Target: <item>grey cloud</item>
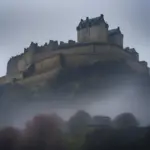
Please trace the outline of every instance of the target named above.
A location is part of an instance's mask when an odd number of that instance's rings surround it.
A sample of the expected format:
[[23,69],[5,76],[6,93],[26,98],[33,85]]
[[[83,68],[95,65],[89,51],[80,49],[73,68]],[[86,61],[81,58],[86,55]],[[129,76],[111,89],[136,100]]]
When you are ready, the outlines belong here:
[[140,58],[145,60],[149,62],[147,63],[150,63],[149,53],[149,49],[150,43],[149,45],[150,36],[150,32],[149,28],[150,24],[150,20],[149,16],[150,10],[150,1],[144,0],[131,0],[133,1],[126,0],[128,1],[124,1],[123,5],[121,9],[122,9],[124,13],[122,17],[128,22],[128,32],[124,33],[127,34],[124,36],[131,36],[125,41],[128,42],[130,44],[134,45],[135,49],[136,47],[138,51],[139,52],[141,57]]
[[125,13],[124,15],[125,19],[128,19],[133,30],[139,34],[143,35],[144,37],[149,38],[150,30],[149,32],[150,20],[149,16],[150,10],[149,11],[150,5],[150,1],[144,0],[140,1],[142,0],[131,0],[133,1],[126,0],[128,1],[124,2],[124,7],[123,9]]

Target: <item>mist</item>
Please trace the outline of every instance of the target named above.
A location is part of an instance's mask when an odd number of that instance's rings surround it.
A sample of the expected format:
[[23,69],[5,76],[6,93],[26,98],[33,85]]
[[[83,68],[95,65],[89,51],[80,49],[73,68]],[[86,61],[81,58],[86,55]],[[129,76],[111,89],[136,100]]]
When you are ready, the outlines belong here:
[[116,88],[110,88],[110,90],[107,89],[103,94],[103,95],[97,92],[94,94],[84,95],[83,97],[77,98],[75,101],[71,100],[69,101],[64,98],[60,99],[55,99],[54,101],[51,97],[49,100],[42,99],[35,101],[36,100],[31,101],[27,100],[26,101],[22,100],[18,101],[11,101],[11,100],[3,102],[1,112],[2,113],[1,126],[12,126],[22,128],[25,126],[27,121],[31,119],[35,116],[39,114],[49,114],[56,113],[66,121],[78,111],[80,110],[84,110],[90,114],[91,116],[100,115],[108,116],[112,118],[112,119],[117,116],[117,115],[125,112],[129,112],[134,114],[140,122],[141,126],[146,126],[150,124],[150,119],[149,113],[150,115],[149,106],[149,101],[146,97],[150,94],[148,93],[147,93],[146,89],[144,90],[140,87],[127,83],[129,84],[121,84],[117,86],[113,86]]

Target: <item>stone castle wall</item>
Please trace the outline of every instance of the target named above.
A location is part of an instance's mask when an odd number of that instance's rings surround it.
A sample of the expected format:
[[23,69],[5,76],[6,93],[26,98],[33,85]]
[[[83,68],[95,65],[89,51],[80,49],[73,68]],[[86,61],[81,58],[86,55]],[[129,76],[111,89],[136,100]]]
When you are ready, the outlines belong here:
[[[147,72],[147,68],[142,66],[139,62],[132,59],[132,56],[131,56],[120,48],[113,45],[88,45],[86,46],[81,48],[81,47],[70,49],[66,50],[68,49],[61,50],[65,64],[65,67],[68,68],[74,68],[82,66],[87,66],[93,64],[93,63],[103,61],[101,62],[113,61],[117,61],[118,63],[123,60],[126,61],[127,65],[133,70],[138,73],[145,73]],[[44,81],[50,78],[52,81],[62,68],[63,69],[60,58],[60,51],[58,51],[59,53],[55,56],[53,56],[42,61],[38,63],[37,62],[37,66],[44,66],[45,69],[44,70],[37,67],[37,70],[41,70],[41,72],[38,72],[38,74],[23,81],[24,84],[32,83],[36,83],[41,81],[45,82]],[[67,52],[68,50],[68,54]]]
[[[26,59],[31,60],[27,58],[32,56],[33,60],[31,61],[34,62],[34,73],[32,76],[25,79],[21,79],[24,78],[20,72],[15,72],[15,77],[23,81],[18,81],[21,83],[31,83],[36,81],[37,82],[40,80],[45,80],[50,77],[54,76],[53,72],[51,75],[51,71],[54,72],[53,70],[60,70],[62,67],[61,60],[60,56],[62,55],[65,63],[65,67],[69,67],[73,68],[74,67],[90,65],[91,64],[98,61],[118,61],[118,64],[120,60],[128,60],[128,65],[130,65],[135,71],[142,72],[146,72],[146,69],[139,63],[135,59],[133,62],[133,58],[132,55],[131,55],[125,51],[120,47],[112,44],[100,43],[95,43],[88,43],[82,44],[78,43],[73,45],[74,46],[68,46],[58,47],[58,49],[53,51],[50,50],[46,50],[42,52],[35,53],[34,55],[30,55],[26,55]],[[16,62],[19,62],[25,58],[21,54],[20,59],[13,58],[16,59]],[[19,71],[19,67],[15,63],[15,67],[17,66],[18,68],[15,70]],[[0,82],[1,83],[3,79]],[[135,69],[138,68],[140,69]]]
[[98,26],[94,26],[90,28],[90,41],[94,42],[92,41],[94,41],[107,43],[108,41],[108,29],[106,28],[104,23],[102,23]]
[[24,79],[17,82],[18,83],[25,86],[30,87],[37,87],[41,86],[40,87],[45,85],[45,83],[46,85],[48,80],[50,84],[52,82],[53,82],[55,78],[59,73],[61,69],[62,68],[55,68],[53,69],[48,71],[40,74],[36,74],[30,77]]
[[[101,44],[103,45],[97,44],[97,45],[93,45],[87,46],[81,49],[79,48],[78,50],[72,51],[71,50],[69,51],[73,53],[68,53],[64,55],[65,60],[66,64],[66,67],[73,67],[84,66],[89,65],[96,62],[97,61],[105,62],[110,61],[117,61],[118,63],[121,61],[127,61],[129,66],[130,64],[132,69],[133,68],[135,67],[134,71],[139,70],[138,72],[146,72],[145,66],[144,68],[138,61],[137,61],[133,59],[132,55],[131,55],[127,53],[120,47],[113,45]],[[133,62],[135,62],[136,65],[133,65]],[[140,69],[135,69],[138,68]]]
[[8,81],[6,77],[7,76],[4,76],[0,77],[0,84],[4,84],[9,82]]
[[7,68],[7,74],[6,72],[7,76],[16,76],[14,75],[18,74],[19,70],[18,68],[18,64],[19,60],[21,60],[23,57],[23,55],[20,55],[13,57],[8,61]]
[[60,56],[61,55],[57,55],[44,59],[43,60],[36,63],[35,64],[35,73],[38,74],[42,73],[43,72],[47,72],[49,70],[53,70],[55,68],[60,68],[61,67]]
[[127,62],[127,66],[128,64],[132,70],[139,73],[146,73],[146,71],[149,75],[148,71],[148,67],[140,64],[140,62],[137,62],[132,60],[128,60]]
[[123,35],[121,34],[116,34],[112,36],[110,36],[109,35],[108,40],[110,44],[116,44],[122,47],[123,47]]
[[84,42],[94,42],[92,41],[96,42],[95,41],[99,42],[103,42],[107,43],[108,41],[108,30],[105,26],[105,23],[101,23],[100,25],[96,26],[95,26],[84,28],[83,29],[78,31],[77,34],[77,41],[81,43]]

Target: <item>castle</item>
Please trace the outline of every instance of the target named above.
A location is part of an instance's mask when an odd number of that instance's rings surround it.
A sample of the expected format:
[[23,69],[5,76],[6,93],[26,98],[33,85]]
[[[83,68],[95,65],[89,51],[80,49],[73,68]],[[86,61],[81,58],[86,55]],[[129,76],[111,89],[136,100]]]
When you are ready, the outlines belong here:
[[16,82],[20,84],[27,85],[34,84],[38,85],[39,84],[43,84],[48,79],[53,80],[60,70],[64,68],[72,68],[82,66],[86,66],[94,63],[98,61],[104,62],[109,61],[117,61],[118,63],[123,60],[133,70],[138,73],[148,73],[148,67],[146,61],[139,61],[139,55],[134,48],[128,48],[130,47],[124,48],[123,45],[123,35],[121,32],[119,27],[115,29],[109,30],[109,26],[104,19],[103,14],[98,17],[91,19],[87,17],[84,21],[82,18],[76,29],[77,31],[77,42],[70,40],[67,43],[55,41],[50,40],[49,43],[46,43],[42,46],[38,46],[38,44],[32,42],[28,48],[25,48],[23,53],[11,58],[8,62],[7,67],[7,71],[6,76],[0,77],[0,84]]

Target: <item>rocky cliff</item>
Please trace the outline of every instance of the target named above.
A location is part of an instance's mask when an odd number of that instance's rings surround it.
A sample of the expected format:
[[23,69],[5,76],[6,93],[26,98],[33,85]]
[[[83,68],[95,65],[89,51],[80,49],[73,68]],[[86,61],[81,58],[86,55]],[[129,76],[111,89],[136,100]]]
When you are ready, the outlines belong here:
[[59,98],[63,99],[67,99],[69,100],[78,98],[81,96],[93,96],[97,94],[97,93],[106,94],[110,92],[111,90],[120,86],[132,85],[132,86],[144,88],[149,88],[150,86],[150,78],[148,74],[139,74],[130,68],[126,63],[122,62],[119,63],[114,61],[114,62],[110,61],[112,62],[97,62],[91,65],[87,66],[80,67],[74,68],[67,68],[60,70],[56,77],[51,81],[50,82],[48,78],[43,86],[42,86],[31,88],[27,88],[22,85],[15,83],[10,84],[2,85],[0,91],[1,99],[29,99],[35,100],[40,99],[48,99],[50,100],[54,98],[59,99]]

